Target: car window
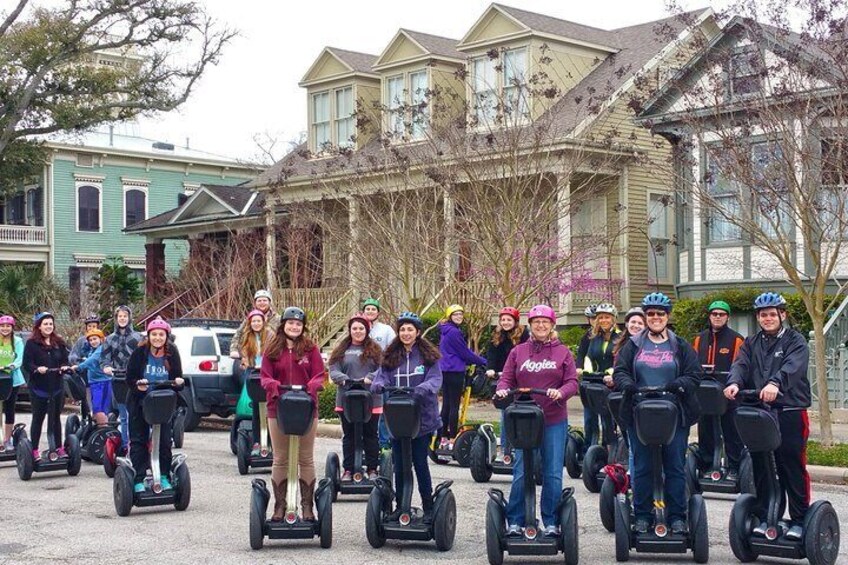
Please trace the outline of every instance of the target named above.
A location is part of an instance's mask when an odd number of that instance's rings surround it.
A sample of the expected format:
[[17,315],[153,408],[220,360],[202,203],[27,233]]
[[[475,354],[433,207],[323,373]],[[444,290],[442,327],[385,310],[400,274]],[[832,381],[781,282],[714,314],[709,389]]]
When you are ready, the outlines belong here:
[[215,333],[215,335],[218,340],[219,347],[222,354],[227,354],[230,350],[231,343],[234,333]]
[[217,356],[214,339],[210,334],[205,336],[195,336],[192,341],[191,354],[193,356]]

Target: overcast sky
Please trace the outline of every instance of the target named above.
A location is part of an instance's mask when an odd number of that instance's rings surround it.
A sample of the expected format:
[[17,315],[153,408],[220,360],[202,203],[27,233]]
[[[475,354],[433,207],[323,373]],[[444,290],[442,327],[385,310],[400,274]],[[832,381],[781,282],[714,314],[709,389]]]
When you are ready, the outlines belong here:
[[[487,0],[427,0],[393,2],[378,0],[312,0],[289,2],[270,0],[200,0],[214,17],[240,31],[241,35],[225,51],[221,63],[208,71],[190,99],[180,110],[140,124],[137,132],[144,136],[183,145],[188,137],[193,148],[241,159],[250,159],[258,154],[252,136],[266,132],[283,141],[291,140],[306,129],[306,93],[297,84],[325,45],[379,55],[400,27],[458,39],[465,34],[491,3]],[[594,0],[587,2],[572,0],[503,0],[504,4],[608,30],[667,17],[663,0]],[[689,0],[688,8],[708,7],[711,0]]]

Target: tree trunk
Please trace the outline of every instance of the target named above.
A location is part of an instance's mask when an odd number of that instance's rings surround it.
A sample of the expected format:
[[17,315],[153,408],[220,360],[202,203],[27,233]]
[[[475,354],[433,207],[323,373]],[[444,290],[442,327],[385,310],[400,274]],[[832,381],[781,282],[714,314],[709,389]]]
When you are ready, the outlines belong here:
[[816,381],[818,392],[818,396],[820,419],[820,426],[821,442],[824,447],[831,447],[833,441],[832,432],[831,409],[829,402],[827,375],[826,354],[826,344],[824,330],[824,320],[817,315],[811,316],[813,324],[815,345],[815,355]]

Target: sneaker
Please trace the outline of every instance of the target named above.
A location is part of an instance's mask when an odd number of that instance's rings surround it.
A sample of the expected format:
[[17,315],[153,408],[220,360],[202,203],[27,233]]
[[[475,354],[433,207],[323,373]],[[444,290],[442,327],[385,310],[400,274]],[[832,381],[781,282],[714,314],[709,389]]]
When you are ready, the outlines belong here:
[[687,531],[687,524],[682,520],[678,519],[671,522],[671,532],[674,534],[685,534]]
[[367,474],[367,477],[369,481],[373,481],[377,479],[378,478],[378,474],[376,470],[369,470]]
[[753,529],[753,534],[755,534],[762,537],[765,537],[768,526],[766,522],[761,522],[760,524]]
[[522,534],[522,528],[518,525],[514,524],[509,526],[507,532],[507,536],[521,536]]
[[352,480],[352,474],[351,472],[346,470],[341,477],[341,481],[346,482],[348,482]]
[[33,449],[32,454],[33,452],[33,458],[35,462],[39,462],[42,458],[41,453],[38,449]]
[[168,478],[164,477],[162,477],[160,483],[161,487],[165,490],[169,490],[173,489],[173,487],[170,482]]
[[260,444],[259,443],[255,443],[252,447],[251,454],[252,457],[256,457],[260,456],[261,448]]
[[553,525],[549,525],[545,527],[544,531],[544,535],[547,537],[555,537],[559,535],[559,530],[557,526]]
[[447,449],[450,451],[453,451],[454,447],[454,443],[453,441],[449,441],[447,445]]
[[134,486],[134,493],[144,493],[146,489],[145,490],[145,486],[143,482],[136,482]]
[[441,438],[439,445],[439,449],[441,450],[446,448],[447,447],[449,442],[447,438]]
[[637,519],[634,526],[634,531],[638,534],[646,534],[650,526],[649,522],[644,519]]
[[796,524],[791,526],[785,534],[785,539],[796,541],[800,541],[803,537],[803,528],[799,525]]
[[60,459],[61,458],[65,458],[68,456],[66,451],[64,447],[62,446],[57,449],[56,452]]

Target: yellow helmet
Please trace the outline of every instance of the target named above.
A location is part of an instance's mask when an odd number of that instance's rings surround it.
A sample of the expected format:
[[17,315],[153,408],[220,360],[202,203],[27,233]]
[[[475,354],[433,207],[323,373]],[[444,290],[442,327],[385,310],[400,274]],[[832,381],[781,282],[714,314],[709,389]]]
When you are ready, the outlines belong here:
[[464,308],[460,305],[456,304],[451,304],[446,310],[446,318],[450,319],[451,316],[456,312],[464,312]]

